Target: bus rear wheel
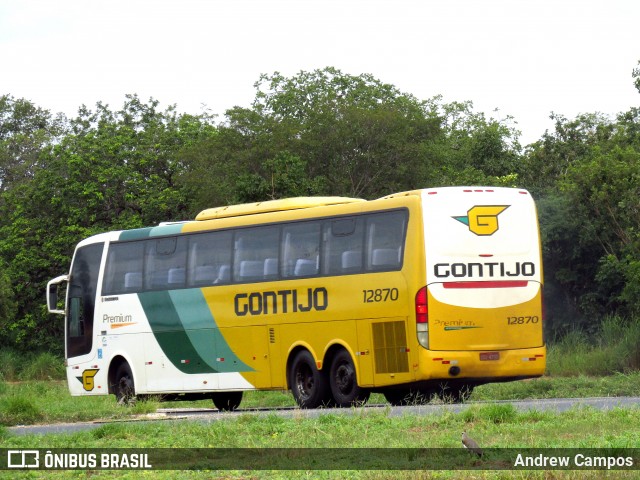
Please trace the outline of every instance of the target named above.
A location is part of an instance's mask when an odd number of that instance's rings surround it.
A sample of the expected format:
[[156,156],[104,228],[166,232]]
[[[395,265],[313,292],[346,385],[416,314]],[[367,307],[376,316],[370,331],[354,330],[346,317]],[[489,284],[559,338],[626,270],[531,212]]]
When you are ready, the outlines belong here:
[[239,406],[242,400],[243,396],[243,391],[237,392],[218,392],[213,394],[212,397],[213,402],[216,408],[221,411],[232,411],[236,410]]
[[317,369],[312,355],[308,351],[304,350],[296,354],[291,365],[289,380],[289,384],[293,395],[298,405],[302,408],[315,408],[329,403],[329,388],[326,374]]
[[116,397],[116,400],[119,405],[129,405],[135,403],[136,398],[135,393],[135,385],[131,369],[127,362],[123,362],[118,368],[114,378],[113,391]]
[[363,405],[369,398],[370,392],[358,386],[355,367],[350,355],[346,350],[340,350],[333,359],[330,370],[330,387],[333,398],[337,406],[342,407],[347,407],[355,405]]

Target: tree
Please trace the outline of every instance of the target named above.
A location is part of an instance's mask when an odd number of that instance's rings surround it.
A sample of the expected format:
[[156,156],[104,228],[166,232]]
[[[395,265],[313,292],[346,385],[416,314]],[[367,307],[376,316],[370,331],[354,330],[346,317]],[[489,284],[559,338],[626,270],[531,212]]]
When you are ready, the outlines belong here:
[[475,112],[471,101],[462,102],[442,103],[439,96],[426,101],[431,115],[440,119],[441,127],[439,134],[432,140],[424,144],[421,153],[421,171],[419,176],[422,186],[479,185],[491,185],[516,186],[520,170],[521,148],[519,142],[519,131],[512,125],[513,119],[508,116],[503,119],[488,118],[482,113]]
[[[605,145],[594,148],[589,159],[571,166],[562,182],[562,188],[574,207],[572,214],[581,221],[576,234],[579,239],[586,238],[598,247],[596,253],[590,258],[595,272],[593,279],[596,287],[584,295],[582,301],[595,302],[600,309],[595,309],[590,305],[585,305],[585,310],[589,312],[594,310],[599,314],[614,312],[625,314],[640,312],[640,300],[635,294],[640,288],[637,274],[640,263],[640,233],[637,228],[640,223],[640,147]],[[582,258],[585,263],[590,259]]]
[[541,139],[531,145],[528,152],[522,160],[521,177],[523,181],[532,192],[538,197],[557,191],[558,183],[574,163],[578,163],[588,156],[590,151],[593,147],[609,140],[613,132],[613,127],[609,118],[602,114],[582,114],[571,120],[561,115],[551,113],[551,118],[555,123],[555,131],[545,133]]
[[289,79],[277,73],[271,76],[263,75],[256,84],[257,92],[253,108],[262,115],[282,122],[288,127],[290,139],[296,139],[289,150],[307,161],[310,177],[321,176],[325,178],[328,192],[350,196],[372,198],[415,185],[417,161],[416,156],[422,144],[434,138],[440,132],[440,120],[426,109],[425,103],[367,74],[352,76],[331,67],[311,72],[302,72]]
[[[262,75],[256,84],[256,96],[251,108],[235,108],[228,111],[215,139],[207,140],[208,145],[195,145],[187,154],[194,169],[183,178],[199,195],[198,204],[202,207],[237,201],[267,200],[275,195],[292,196],[300,193],[341,195],[371,198],[418,185],[419,155],[423,144],[439,133],[439,119],[426,111],[424,103],[369,75],[351,76],[330,67],[287,78],[275,72],[272,76]],[[292,184],[294,174],[301,178]],[[281,184],[274,188],[276,176]],[[204,185],[216,185],[207,189]]]
[[102,231],[154,225],[161,221],[184,219],[189,212],[186,193],[176,184],[176,179],[186,167],[179,152],[202,136],[212,135],[215,130],[208,116],[177,115],[173,106],[163,112],[157,110],[158,102],[152,99],[147,103],[141,102],[137,96],[127,96],[123,108],[115,112],[99,102],[94,112],[82,106],[76,118],[69,121],[66,135],[41,154],[31,178],[4,192],[0,206],[0,258],[4,258],[18,304],[16,315],[8,330],[0,331],[0,343],[15,343],[21,348],[61,348],[62,324],[49,322],[42,299],[44,287],[48,279],[68,270],[74,246],[82,239]]
[[236,189],[240,202],[260,201],[266,199],[275,199],[302,196],[310,196],[321,194],[324,189],[325,178],[321,176],[307,178],[307,166],[305,161],[296,156],[283,151],[274,158],[266,160],[261,166],[260,173],[242,174],[238,177]]
[[49,111],[41,109],[25,99],[16,99],[9,95],[2,95],[0,99],[0,194],[21,180],[32,177],[37,167],[42,150],[63,133],[64,117],[60,116],[53,119]]
[[6,265],[0,258],[0,329],[5,330],[10,326],[15,317],[17,307],[10,277],[6,272]]
[[640,220],[640,126],[638,109],[634,108],[612,119],[600,114],[583,114],[571,120],[555,115],[556,124],[554,132],[546,132],[541,140],[532,145],[525,158],[522,178],[539,199],[539,208],[544,250],[546,298],[555,308],[548,309],[553,329],[560,330],[582,324],[586,328],[594,329],[599,326],[596,320],[607,314],[633,315],[639,313],[640,269],[640,240],[638,230]]

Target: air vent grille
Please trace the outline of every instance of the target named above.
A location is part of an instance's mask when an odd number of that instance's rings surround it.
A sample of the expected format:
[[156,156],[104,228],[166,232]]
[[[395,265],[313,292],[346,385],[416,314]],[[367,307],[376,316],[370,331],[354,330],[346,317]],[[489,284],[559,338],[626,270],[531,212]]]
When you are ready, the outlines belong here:
[[409,372],[408,351],[406,338],[405,321],[396,321],[394,322],[385,322],[375,323],[372,325],[373,333],[373,340],[375,364],[376,374]]

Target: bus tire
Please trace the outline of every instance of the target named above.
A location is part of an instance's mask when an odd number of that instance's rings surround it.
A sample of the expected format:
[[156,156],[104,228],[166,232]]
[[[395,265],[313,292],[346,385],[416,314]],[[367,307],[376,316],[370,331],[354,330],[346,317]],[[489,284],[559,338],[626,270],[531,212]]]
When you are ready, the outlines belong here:
[[329,380],[331,392],[334,400],[338,407],[346,407],[365,404],[369,398],[370,392],[358,386],[355,366],[349,353],[345,350],[340,350],[335,356],[331,363]]
[[134,378],[131,369],[126,361],[119,365],[116,371],[114,379],[113,389],[118,405],[131,405],[136,401]]
[[296,354],[291,365],[289,380],[289,384],[293,395],[298,405],[302,408],[315,408],[329,403],[330,398],[328,381],[325,373],[317,369],[315,363],[313,356],[306,350],[302,350]]
[[242,401],[243,395],[243,391],[235,391],[233,392],[219,392],[212,394],[212,400],[216,408],[221,411],[233,411],[237,409]]

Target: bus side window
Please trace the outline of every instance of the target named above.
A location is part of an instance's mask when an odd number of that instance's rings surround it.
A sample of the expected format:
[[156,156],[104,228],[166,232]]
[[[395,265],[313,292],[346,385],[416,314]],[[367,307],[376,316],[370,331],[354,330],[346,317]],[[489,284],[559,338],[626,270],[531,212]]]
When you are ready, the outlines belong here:
[[265,226],[263,227],[255,227],[238,230],[235,235],[233,267],[233,281],[242,283],[247,282],[262,281],[267,278],[266,272],[270,271],[274,259],[279,259],[280,227]]
[[115,243],[110,244],[105,274],[102,295],[120,294],[138,292],[142,290],[142,280],[143,264],[145,245],[145,241],[131,241],[133,242]]
[[203,286],[230,283],[230,272],[229,267],[231,263],[232,243],[232,233],[227,231],[220,232],[212,232],[194,235],[190,237],[189,273],[190,277],[188,282],[190,286]]
[[320,256],[320,240],[321,226],[320,222],[306,222],[283,227],[283,267],[282,271],[285,278],[294,277],[313,276],[319,274]]
[[183,236],[175,236],[156,239],[148,239],[150,247],[147,250],[145,276],[145,289],[150,290],[178,289],[185,286],[186,274],[187,238]]
[[403,248],[406,226],[406,212],[402,211],[396,211],[371,215],[367,220],[367,271],[388,270],[396,270],[401,268],[403,253]]
[[364,228],[364,220],[361,216],[348,218],[330,221],[325,224],[323,261],[324,273],[330,275],[338,275],[362,272],[362,263]]

